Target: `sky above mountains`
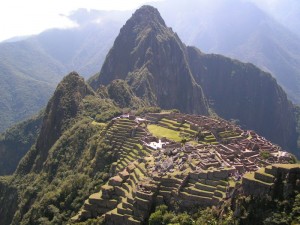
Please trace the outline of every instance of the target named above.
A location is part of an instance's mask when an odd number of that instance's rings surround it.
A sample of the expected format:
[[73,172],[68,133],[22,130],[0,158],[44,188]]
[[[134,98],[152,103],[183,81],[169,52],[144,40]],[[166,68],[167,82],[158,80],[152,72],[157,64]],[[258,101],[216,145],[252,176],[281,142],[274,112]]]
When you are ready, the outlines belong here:
[[45,0],[41,1],[37,0],[28,0],[24,1],[20,0],[11,0],[9,1],[2,1],[0,4],[0,24],[1,30],[0,37],[0,41],[8,39],[12,37],[36,34],[50,28],[64,28],[76,26],[76,24],[67,17],[71,12],[79,8],[95,9],[102,10],[130,10],[135,9],[141,5],[151,1],[149,0],[84,0],[86,1],[78,0],[67,1],[55,0]]
[[[1,30],[0,37],[0,41],[12,38],[13,37],[30,35],[39,33],[50,28],[67,28],[76,26],[75,22],[70,20],[68,16],[71,12],[79,8],[95,9],[100,10],[134,10],[144,4],[157,1],[166,1],[164,0],[84,0],[86,1],[78,0],[69,1],[53,0],[43,0],[45,1],[31,0],[24,1],[18,0],[12,0],[8,1],[2,1],[0,5],[0,24]],[[284,23],[292,23],[290,19],[292,15],[300,12],[300,4],[298,4],[296,0],[289,0],[285,1],[279,0],[244,0],[253,2],[266,11]],[[185,0],[188,5],[190,0]],[[209,0],[198,0],[204,2]]]

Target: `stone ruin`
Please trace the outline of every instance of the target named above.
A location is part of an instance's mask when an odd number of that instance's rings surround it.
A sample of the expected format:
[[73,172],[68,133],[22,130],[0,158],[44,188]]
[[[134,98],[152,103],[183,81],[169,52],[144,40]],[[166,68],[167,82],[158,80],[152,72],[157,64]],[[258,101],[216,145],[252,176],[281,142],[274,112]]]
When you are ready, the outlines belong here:
[[[174,142],[165,138],[161,140],[149,133],[144,126],[140,126],[136,118],[117,118],[107,131],[107,140],[119,154],[119,160],[111,166],[111,177],[107,183],[101,187],[100,191],[92,195],[85,201],[84,205],[78,214],[71,219],[75,221],[83,221],[89,218],[103,217],[107,224],[120,224],[129,225],[142,224],[149,216],[155,205],[164,204],[168,205],[171,209],[176,205],[182,210],[190,211],[198,207],[204,207],[221,204],[233,189],[229,180],[239,181],[246,172],[247,177],[242,179],[247,190],[251,191],[255,185],[259,185],[263,193],[270,191],[274,177],[268,173],[260,172],[260,168],[266,166],[266,171],[273,171],[272,163],[289,163],[291,155],[252,131],[244,131],[237,126],[224,120],[202,116],[173,113],[152,114],[146,116],[145,121],[170,129],[185,133],[189,141],[185,143]],[[262,156],[262,152],[268,152],[267,157]]]

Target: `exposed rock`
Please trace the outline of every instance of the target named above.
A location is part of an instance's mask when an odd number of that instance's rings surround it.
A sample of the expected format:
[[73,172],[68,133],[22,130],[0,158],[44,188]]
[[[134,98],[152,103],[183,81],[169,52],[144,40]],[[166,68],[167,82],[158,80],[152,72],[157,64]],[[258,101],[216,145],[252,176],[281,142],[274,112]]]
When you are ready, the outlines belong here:
[[157,105],[162,108],[169,109],[176,108],[184,112],[207,114],[208,111],[205,99],[203,95],[201,87],[195,82],[189,68],[185,54],[185,47],[176,34],[169,28],[167,28],[157,9],[150,6],[143,6],[135,12],[122,28],[111,49],[104,63],[99,76],[94,77],[91,81],[91,85],[95,90],[102,84],[107,85],[116,79],[122,79],[127,81],[137,96],[148,102],[152,105]]
[[120,176],[115,176],[111,178],[110,177],[109,184],[109,185],[114,186],[120,186],[122,184],[123,180]]

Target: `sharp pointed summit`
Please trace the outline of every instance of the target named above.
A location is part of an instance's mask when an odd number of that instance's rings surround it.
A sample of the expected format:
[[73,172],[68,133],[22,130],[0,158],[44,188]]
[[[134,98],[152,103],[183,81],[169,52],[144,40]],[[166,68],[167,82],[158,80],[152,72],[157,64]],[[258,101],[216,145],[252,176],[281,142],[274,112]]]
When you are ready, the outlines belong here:
[[107,85],[116,79],[122,79],[127,81],[137,96],[143,99],[151,105],[157,105],[164,109],[169,109],[176,108],[184,112],[206,114],[208,113],[208,108],[201,88],[195,81],[188,66],[186,54],[186,47],[172,30],[166,26],[157,9],[150,6],[143,6],[135,12],[122,28],[111,49],[107,56],[99,75],[91,78],[91,85],[95,90],[101,85]]
[[155,25],[159,24],[165,27],[166,27],[166,25],[158,10],[157,9],[153,7],[148,5],[145,5],[143,6],[137,10],[135,12],[132,16],[130,20],[128,20],[128,24],[129,23],[133,21],[144,27],[148,25]]

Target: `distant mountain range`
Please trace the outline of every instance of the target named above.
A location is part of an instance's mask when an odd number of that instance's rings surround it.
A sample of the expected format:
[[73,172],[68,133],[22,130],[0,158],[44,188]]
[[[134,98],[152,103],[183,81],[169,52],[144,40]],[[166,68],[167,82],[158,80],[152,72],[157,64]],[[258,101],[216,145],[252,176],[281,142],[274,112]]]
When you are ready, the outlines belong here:
[[[69,16],[79,24],[77,28],[63,30],[57,29],[49,30],[44,32],[39,35],[29,37],[20,41],[13,41],[0,43],[0,91],[1,95],[0,104],[0,131],[2,131],[16,122],[24,119],[36,113],[45,106],[56,86],[63,76],[69,72],[75,70],[81,73],[83,76],[88,77],[99,71],[106,54],[107,53],[125,18],[121,19],[129,13],[115,12],[106,12],[92,11],[88,12],[82,9]],[[92,19],[95,12],[97,15],[97,21]]]
[[[80,9],[69,17],[80,25],[76,28],[61,30],[57,29],[46,31],[39,35],[30,37],[24,40],[0,44],[0,85],[1,89],[0,112],[0,132],[16,122],[26,118],[44,107],[58,81],[67,73],[74,70],[87,78],[97,73],[122,24],[131,12],[123,12],[117,11],[107,12]],[[282,21],[278,22],[256,6],[255,4],[243,1],[223,1],[219,0],[215,2],[190,0],[187,4],[181,1],[167,1],[154,3],[165,18],[167,26],[172,26],[185,43],[196,46],[205,52],[211,52],[223,54],[247,62],[251,62],[263,69],[272,73],[294,103],[300,103],[300,81],[299,77],[300,53],[299,37],[289,29],[282,25]]]
[[[296,154],[295,120],[292,103],[288,101],[285,93],[272,76],[249,63],[243,63],[217,54],[205,54],[195,47],[187,47],[175,32],[167,26],[156,8],[149,6],[142,6],[130,18],[121,29],[105,59],[101,70],[86,82],[77,72],[71,72],[61,80],[48,103],[44,112],[28,121],[6,131],[0,138],[0,168],[0,175],[7,175],[17,170],[10,176],[0,176],[0,223],[4,225],[13,224],[68,224],[80,209],[76,221],[92,217],[97,217],[110,211],[110,216],[117,215],[117,221],[110,224],[140,224],[148,218],[150,213],[160,202],[152,200],[149,190],[153,190],[153,184],[159,185],[163,192],[158,192],[153,196],[165,204],[182,203],[181,199],[188,199],[183,207],[191,206],[198,211],[199,202],[207,206],[223,204],[230,208],[235,199],[229,193],[238,193],[241,188],[241,182],[234,190],[236,179],[231,178],[277,161],[289,163],[297,160],[254,132],[242,130],[236,126],[216,116],[214,112],[226,118],[234,118],[247,127],[255,129]],[[297,179],[300,166],[287,164],[279,167],[269,166],[263,170],[248,174],[247,179],[243,186],[250,193],[260,193],[263,197],[272,192],[272,197],[289,202],[290,198],[279,198],[287,193],[283,190],[299,190]],[[152,150],[145,142],[158,141],[162,137],[175,137],[177,142],[168,141],[169,148]],[[123,206],[117,202],[122,199],[114,193],[123,193],[125,197],[130,197],[135,213],[130,212],[137,220],[132,220]],[[140,118],[135,122],[135,117],[121,118],[122,112],[136,114],[156,111],[161,112],[160,107],[167,111]],[[103,184],[120,171],[124,171],[122,179],[110,179],[118,188]],[[100,219],[110,220],[109,216],[87,221],[79,224],[102,224]],[[209,118],[203,116],[175,114],[176,109],[191,114],[215,115]],[[159,127],[156,137],[151,136],[150,126]],[[251,209],[245,208],[245,214],[237,213],[241,218],[250,215]],[[268,197],[269,204],[265,206],[270,213],[273,204]],[[155,170],[146,174],[146,168],[159,168],[159,173]],[[121,184],[125,178],[131,180],[130,185]],[[136,193],[141,190],[145,190],[143,199]],[[98,191],[91,203],[88,196]],[[172,199],[180,194],[188,197]],[[253,210],[254,203],[248,202]],[[166,170],[161,170],[167,162]],[[148,214],[140,214],[141,209]],[[203,197],[195,187],[202,191]],[[132,172],[131,179],[127,170]],[[260,222],[266,217],[260,216]],[[16,154],[16,159],[9,159]],[[102,197],[109,200],[102,201]],[[246,202],[244,196],[241,201]]]
[[299,36],[300,36],[300,3],[298,0],[272,1],[251,0],[249,1],[253,2],[264,11],[266,12],[274,18],[283,25]]

